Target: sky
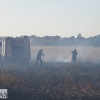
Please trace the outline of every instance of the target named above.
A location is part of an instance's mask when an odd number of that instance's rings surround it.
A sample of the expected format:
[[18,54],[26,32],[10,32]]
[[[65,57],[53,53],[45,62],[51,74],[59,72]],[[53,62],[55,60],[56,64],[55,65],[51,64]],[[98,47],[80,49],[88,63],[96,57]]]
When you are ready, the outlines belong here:
[[90,37],[95,36],[100,34],[100,0],[0,0],[0,36],[15,36],[28,35],[28,36],[32,35],[41,36],[39,37],[48,36],[54,36],[69,37],[73,36],[77,37],[77,34],[82,33],[80,34],[84,37]]

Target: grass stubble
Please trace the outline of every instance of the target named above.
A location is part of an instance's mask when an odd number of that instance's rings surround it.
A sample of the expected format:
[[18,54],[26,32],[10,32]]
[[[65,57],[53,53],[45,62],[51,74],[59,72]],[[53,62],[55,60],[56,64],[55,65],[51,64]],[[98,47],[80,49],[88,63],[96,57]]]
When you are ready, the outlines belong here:
[[31,65],[27,67],[16,65],[4,66],[0,66],[0,88],[3,89],[8,89],[8,99],[11,100],[99,100],[100,98],[100,64],[98,63],[76,63],[74,64],[70,63],[54,62],[48,63],[50,62],[46,62],[44,67],[43,67],[40,65],[39,64],[36,68],[32,65]]

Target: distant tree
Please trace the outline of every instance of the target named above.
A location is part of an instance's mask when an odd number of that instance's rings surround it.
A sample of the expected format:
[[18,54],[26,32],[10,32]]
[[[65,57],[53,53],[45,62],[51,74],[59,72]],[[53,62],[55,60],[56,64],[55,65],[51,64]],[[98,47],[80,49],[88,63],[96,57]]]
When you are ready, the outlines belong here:
[[35,39],[37,37],[35,35],[31,35],[30,38],[31,39]]
[[72,45],[75,43],[75,36],[71,36],[69,39],[69,44]]
[[49,38],[50,40],[50,36],[44,36],[44,39],[48,40]]
[[37,46],[41,45],[44,46],[42,45],[49,46],[56,46],[60,45],[67,46],[78,45],[82,46],[80,45],[85,46],[98,46],[96,47],[100,46],[100,35],[98,35],[94,37],[85,38],[81,36],[80,32],[77,36],[77,38],[74,37],[76,36],[72,36],[69,38],[66,37],[62,38],[59,36],[50,36],[38,37],[34,35],[31,35],[30,37],[30,41],[31,45],[39,45]]
[[56,40],[58,40],[62,37],[58,36],[54,36],[55,41]]
[[77,38],[81,38],[81,34],[80,32],[77,36]]
[[94,39],[93,42],[94,40],[93,46],[96,47],[100,47],[100,35],[95,36],[93,39]]
[[100,47],[100,39],[98,42],[98,40],[94,42],[93,46],[96,47]]
[[70,38],[71,40],[75,40],[75,36],[71,36]]

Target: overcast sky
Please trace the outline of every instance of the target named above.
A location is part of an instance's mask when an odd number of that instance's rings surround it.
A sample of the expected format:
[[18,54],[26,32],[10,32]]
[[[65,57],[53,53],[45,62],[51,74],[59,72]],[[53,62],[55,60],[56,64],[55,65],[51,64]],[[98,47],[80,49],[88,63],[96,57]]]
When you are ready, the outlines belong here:
[[83,37],[89,37],[94,36],[100,34],[100,0],[0,0],[0,36],[13,36],[28,35],[45,36],[55,36],[57,35],[63,37],[67,37],[74,36],[76,37],[78,33],[81,33]]

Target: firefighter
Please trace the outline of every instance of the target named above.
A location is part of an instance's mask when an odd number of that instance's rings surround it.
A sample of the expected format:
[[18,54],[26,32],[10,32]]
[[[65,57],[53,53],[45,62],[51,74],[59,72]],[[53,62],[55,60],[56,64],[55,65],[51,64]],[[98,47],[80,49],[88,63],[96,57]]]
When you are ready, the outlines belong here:
[[38,52],[35,64],[36,67],[38,63],[40,60],[40,62],[43,67],[43,60],[41,58],[42,55],[44,58],[43,49],[40,50]]
[[76,55],[78,54],[75,48],[74,51],[70,52],[72,53],[72,60],[74,64],[76,61]]

